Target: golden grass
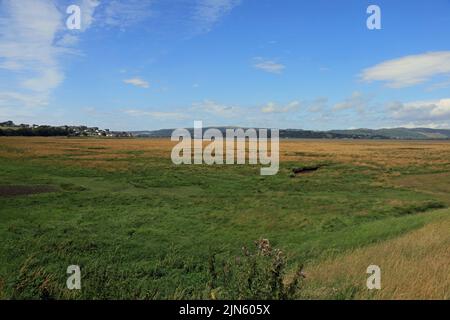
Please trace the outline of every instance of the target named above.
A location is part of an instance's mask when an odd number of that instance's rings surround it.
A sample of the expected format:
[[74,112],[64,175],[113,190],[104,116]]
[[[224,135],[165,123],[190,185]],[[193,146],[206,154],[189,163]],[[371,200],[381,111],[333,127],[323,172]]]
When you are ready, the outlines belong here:
[[[450,142],[444,141],[389,141],[359,140],[280,140],[280,161],[286,161],[307,162],[328,161],[375,167],[383,167],[392,168],[408,166],[426,166],[430,168],[441,168],[450,164]],[[170,159],[171,150],[176,143],[166,139],[97,139],[41,137],[0,137],[0,157],[16,159],[27,158],[43,159],[53,156],[64,156],[69,164],[73,163],[81,166],[98,167],[105,163],[105,168],[112,168],[123,169],[128,167],[119,161],[112,164],[107,162],[114,159],[131,160],[137,157],[142,158],[161,158]]]
[[168,139],[97,139],[41,137],[0,137],[0,157],[12,159],[33,159],[44,162],[55,162],[56,157],[60,157],[57,162],[66,165],[79,166],[99,169],[107,171],[126,170],[130,168],[131,161],[137,157],[150,158],[163,158],[170,159],[171,148],[175,144]]
[[[448,216],[400,237],[367,247],[358,249],[341,256],[323,262],[316,265],[307,266],[306,270],[309,281],[314,283],[314,287],[308,287],[305,292],[314,298],[335,297],[337,292],[343,288],[356,288],[354,299],[450,299],[450,211],[447,210]],[[366,285],[367,277],[366,270],[369,265],[378,265],[381,269],[381,290],[367,290]]]
[[301,160],[327,160],[358,165],[390,167],[430,165],[438,166],[448,164],[450,157],[450,142],[446,141],[406,141],[384,140],[283,140],[279,149],[281,150],[280,156],[282,160],[290,160],[294,161]]
[[141,151],[145,151],[150,152],[155,155],[159,155],[163,156],[170,155],[170,151],[173,144],[169,139],[93,139],[71,138],[54,138],[34,137],[30,138],[26,137],[2,137],[0,140],[0,146],[5,146],[7,150],[2,150],[3,153],[11,157],[18,156],[16,150],[21,151],[23,156],[39,157],[43,157],[55,155],[67,155],[83,153],[100,154],[110,154],[115,155],[120,152]]
[[442,201],[443,201],[450,205],[450,172],[438,172],[440,173],[423,174],[402,176],[392,180],[394,184],[399,186],[418,191],[418,192],[427,193]]

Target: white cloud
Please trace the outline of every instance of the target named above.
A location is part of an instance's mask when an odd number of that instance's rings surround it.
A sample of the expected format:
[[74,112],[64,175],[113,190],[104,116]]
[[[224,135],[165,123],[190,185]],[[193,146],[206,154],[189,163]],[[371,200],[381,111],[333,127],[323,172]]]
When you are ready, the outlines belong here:
[[449,122],[443,122],[437,123],[433,122],[421,121],[416,121],[414,122],[402,123],[398,125],[394,126],[396,127],[411,128],[422,128],[441,129],[448,129],[449,127]]
[[149,88],[150,84],[146,81],[140,78],[130,78],[132,79],[127,79],[123,80],[124,83],[129,84],[142,88]]
[[[71,1],[55,0],[0,0],[0,69],[6,70],[8,82],[0,92],[2,108],[6,105],[23,106],[27,108],[33,105],[37,107],[48,103],[52,93],[64,80],[65,76],[61,60],[69,54],[79,54],[76,48],[82,33],[93,26],[118,28],[122,29],[141,22],[157,13],[152,7],[156,0],[131,0],[125,1],[75,0]],[[194,20],[196,25],[203,31],[208,31],[225,15],[241,2],[237,0],[197,0],[187,3],[182,0],[177,0],[186,6],[189,21]],[[81,31],[74,30],[68,31],[65,25],[67,16],[66,9],[69,4],[80,5],[82,16]],[[126,79],[127,83],[144,88],[149,88],[149,83],[141,79]],[[160,14],[173,13],[173,7],[162,5],[156,8],[161,10]]]
[[394,88],[399,88],[413,86],[431,80],[434,76],[441,75],[450,74],[450,51],[444,51],[440,52],[431,52],[423,54],[406,56],[401,58],[396,59],[383,62],[370,68],[363,70],[361,77],[364,81],[370,82],[375,81],[381,81],[386,82],[389,87]]
[[272,102],[270,102],[263,107],[262,107],[261,111],[264,113],[285,113],[297,111],[300,107],[300,102],[298,101],[293,101],[284,106],[279,106]]
[[[57,7],[57,1],[39,0],[5,0],[0,3],[0,69],[6,70],[11,78],[9,83],[10,89],[0,93],[3,105],[7,104],[11,106],[28,108],[32,106],[38,107],[47,104],[52,91],[64,81],[64,74],[60,59],[67,54],[76,52],[70,48],[77,44],[79,32],[75,34],[68,31],[65,27],[66,7],[62,5]],[[84,30],[90,25],[96,0],[81,0],[75,3],[81,6],[83,14]]]
[[393,118],[398,119],[409,121],[450,121],[450,99],[439,99],[441,100],[419,101],[404,103],[399,102],[391,103],[388,108]]
[[254,61],[254,65],[253,63],[254,68],[267,72],[277,74],[281,74],[284,70],[286,68],[285,65],[276,62],[272,60],[265,59],[260,57],[257,57],[253,59]]
[[56,68],[57,63],[56,59],[58,52],[58,48],[53,45],[56,35],[61,29],[62,16],[53,3],[45,0],[29,0],[17,1],[7,0],[1,3],[1,9],[2,15],[0,21],[0,59],[2,59],[2,67],[11,70],[21,70],[30,69],[34,71],[41,71],[47,68]]
[[72,47],[78,44],[79,42],[79,37],[72,34],[65,34],[57,41],[57,45],[63,47]]
[[217,102],[210,100],[205,100],[201,102],[194,102],[192,106],[192,110],[195,111],[205,112],[211,114],[222,117],[228,118],[232,117],[236,117],[240,112],[240,108],[233,106],[229,106],[217,103]]
[[260,110],[264,113],[273,113],[275,112],[277,108],[274,103],[270,102]]
[[50,69],[46,70],[43,70],[39,77],[27,79],[22,82],[22,86],[27,89],[37,92],[48,92],[48,90],[54,89],[58,87],[62,83],[64,79],[64,75],[56,69]]
[[51,91],[63,81],[64,76],[59,63],[59,56],[67,49],[54,44],[57,36],[63,30],[63,16],[52,1],[38,0],[26,0],[20,1],[6,0],[0,3],[0,68],[8,71],[10,89],[0,93],[0,104],[3,108],[12,106],[17,110],[22,107],[27,108],[34,106],[38,107],[46,104]]
[[99,0],[77,0],[79,1],[75,3],[80,6],[81,12],[81,27],[82,31],[84,31],[88,29],[93,24],[94,20],[94,15],[97,8],[100,4]]

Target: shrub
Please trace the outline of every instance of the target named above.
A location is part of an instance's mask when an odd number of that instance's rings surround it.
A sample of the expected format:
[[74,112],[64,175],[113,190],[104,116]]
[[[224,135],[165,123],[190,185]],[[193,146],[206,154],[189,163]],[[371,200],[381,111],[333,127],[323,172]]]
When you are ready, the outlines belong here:
[[284,254],[281,250],[272,248],[268,239],[261,239],[256,241],[254,250],[249,250],[245,247],[242,248],[242,255],[237,257],[232,261],[223,261],[219,264],[214,255],[209,258],[209,271],[208,298],[215,299],[256,299],[260,300],[275,299],[294,299],[298,296],[301,284],[304,278],[302,265],[288,282],[286,278],[287,260]]

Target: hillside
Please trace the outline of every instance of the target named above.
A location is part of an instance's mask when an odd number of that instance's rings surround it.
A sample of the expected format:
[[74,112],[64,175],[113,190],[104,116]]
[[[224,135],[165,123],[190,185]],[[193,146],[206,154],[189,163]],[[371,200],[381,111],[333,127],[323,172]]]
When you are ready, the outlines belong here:
[[389,129],[364,129],[342,130],[332,130],[333,133],[362,136],[367,138],[382,137],[389,139],[416,139],[420,140],[427,139],[450,139],[450,129],[441,129],[419,128],[391,128]]
[[[450,139],[450,129],[412,128],[398,128],[366,129],[362,128],[358,129],[319,131],[296,129],[280,129],[279,133],[281,139],[384,139],[413,140],[445,140]],[[139,131],[111,131],[108,129],[103,130],[96,127],[78,126],[64,126],[34,125],[23,124],[17,125],[10,121],[0,122],[0,136],[83,136],[118,137],[132,137],[170,138],[174,129],[145,130]],[[217,127],[225,137],[226,129],[239,127]],[[188,128],[193,137],[194,128]],[[205,131],[210,128],[207,127],[202,129]],[[245,130],[248,128],[241,128]]]
[[[435,140],[450,139],[450,129],[413,128],[393,128],[389,129],[356,129],[342,130],[320,131],[316,131],[296,129],[284,129],[280,130],[280,138],[315,139],[390,139],[413,140]],[[135,131],[129,132],[136,137],[157,137],[161,138],[166,137],[170,137],[174,129],[160,129],[162,130],[146,131]],[[228,127],[219,127],[219,129],[223,134]],[[188,129],[193,134],[193,128]],[[209,128],[203,128],[206,130]]]

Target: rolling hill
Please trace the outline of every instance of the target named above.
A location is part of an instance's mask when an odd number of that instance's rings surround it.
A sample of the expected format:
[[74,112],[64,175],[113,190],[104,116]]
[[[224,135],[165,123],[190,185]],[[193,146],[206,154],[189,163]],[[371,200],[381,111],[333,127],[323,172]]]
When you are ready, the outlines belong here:
[[[323,131],[316,131],[296,129],[280,129],[280,138],[315,139],[388,139],[411,140],[443,140],[450,139],[450,129],[413,128],[396,128],[374,129],[362,129],[337,130]],[[161,130],[147,131],[135,131],[129,132],[136,137],[170,137],[174,129],[159,129]],[[218,128],[224,134],[226,129],[231,127],[222,127]],[[193,128],[188,129],[193,134]],[[206,131],[208,128],[204,128]]]

